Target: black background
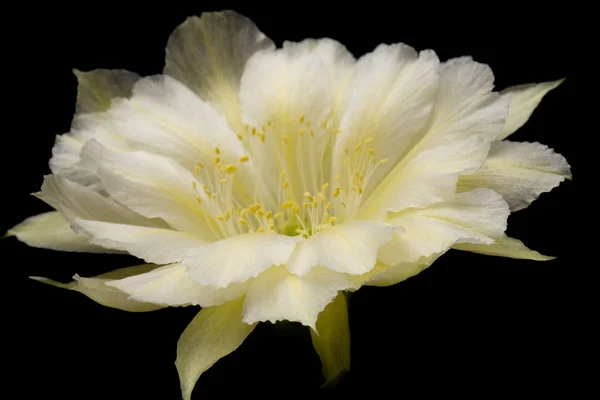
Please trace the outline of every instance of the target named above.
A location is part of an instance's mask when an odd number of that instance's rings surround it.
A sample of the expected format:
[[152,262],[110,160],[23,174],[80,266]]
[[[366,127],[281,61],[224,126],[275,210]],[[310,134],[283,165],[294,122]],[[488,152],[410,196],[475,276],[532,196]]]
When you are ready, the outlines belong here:
[[[18,122],[4,133],[1,231],[30,216],[50,209],[29,194],[39,189],[56,135],[68,132],[75,104],[76,81],[71,69],[123,68],[147,75],[162,71],[165,45],[170,32],[188,16],[231,7],[253,19],[262,31],[279,45],[284,40],[300,40],[306,37],[331,37],[345,44],[357,57],[373,49],[377,44],[403,42],[420,49],[434,48],[442,60],[468,54],[478,61],[492,65],[498,90],[516,84],[568,78],[562,85],[547,96],[529,122],[510,140],[542,142],[564,155],[571,164],[575,182],[567,182],[509,218],[508,234],[524,241],[531,248],[559,258],[549,262],[522,261],[450,251],[422,274],[389,288],[363,288],[351,298],[352,370],[339,384],[342,389],[383,391],[398,396],[414,391],[423,395],[457,390],[486,397],[500,392],[517,393],[576,389],[588,378],[574,371],[587,356],[577,339],[580,315],[571,295],[581,289],[580,264],[574,259],[580,245],[574,211],[581,182],[578,133],[574,122],[579,118],[577,29],[564,10],[529,15],[472,9],[459,12],[460,18],[433,7],[419,11],[373,4],[372,9],[353,10],[350,5],[330,11],[303,3],[264,7],[206,3],[197,6],[152,8],[149,4],[133,12],[93,6],[28,10],[14,16],[19,31],[11,36],[17,48],[4,56],[5,65],[11,68],[18,90],[11,98],[14,114],[4,116]],[[76,272],[87,277],[136,262],[125,256],[70,254],[30,248],[12,238],[0,242],[0,251],[9,301],[5,303],[4,333],[12,337],[4,342],[7,365],[17,379],[6,382],[24,398],[179,399],[180,391],[174,362],[177,339],[198,308],[172,308],[139,315],[102,307],[78,293],[56,289],[27,279],[31,274],[66,281]],[[193,398],[213,398],[243,390],[257,396],[295,393],[316,388],[322,383],[319,360],[310,343],[308,331],[295,324],[261,324],[238,350],[217,363],[199,379]]]

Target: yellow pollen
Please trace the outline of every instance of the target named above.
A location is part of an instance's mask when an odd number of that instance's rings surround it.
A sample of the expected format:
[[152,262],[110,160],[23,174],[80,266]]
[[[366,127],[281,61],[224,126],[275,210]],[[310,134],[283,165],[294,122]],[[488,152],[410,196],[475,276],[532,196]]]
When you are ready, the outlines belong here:
[[217,155],[215,159],[215,163],[218,164],[220,164],[220,156]]
[[337,222],[337,218],[333,216],[332,216],[328,218],[328,222],[332,224],[336,222]]
[[240,158],[240,162],[246,162],[250,159],[249,158],[248,156],[243,156],[241,157]]
[[275,214],[274,213],[274,218],[277,219],[281,217],[286,213],[282,212],[279,212]]
[[196,199],[199,204],[202,204],[202,201],[200,197],[197,197]]
[[261,227],[257,229],[257,232],[261,233],[265,232],[264,226],[263,228],[261,225]]
[[366,144],[367,144],[373,141],[373,137],[369,137],[365,139],[364,142]]
[[194,181],[192,181],[192,186],[193,190],[197,190],[197,183],[194,179]]
[[281,136],[281,138],[285,144],[288,144],[288,137],[286,136]]
[[302,114],[299,119],[300,124],[301,123],[304,122],[305,118],[304,114]]
[[229,164],[225,166],[225,172],[232,174],[236,172],[237,170],[237,166],[233,164]]
[[283,184],[283,188],[285,189],[289,187],[289,180],[286,180]]
[[377,163],[381,164],[385,164],[384,163],[388,162],[388,159],[382,159]]
[[332,128],[332,133],[337,134],[342,133],[342,130],[338,129],[339,128],[334,128],[333,130]]
[[272,218],[273,214],[272,211],[268,211],[265,215],[266,218],[268,219]]
[[332,201],[329,201],[326,205],[325,207],[326,209],[330,209],[332,206]]
[[248,225],[248,221],[242,218],[239,218],[238,220],[241,224],[246,225]]
[[376,154],[375,153],[374,149],[372,148],[374,147],[370,147],[369,149],[369,153],[372,155]]
[[304,128],[300,129],[299,133],[301,136],[304,135],[304,134],[306,130],[307,129]]
[[205,168],[204,164],[200,162],[196,162],[198,163],[196,165],[200,168]]
[[218,147],[215,148],[215,152],[217,155],[221,154],[220,148]]
[[339,175],[338,173],[335,177],[335,180],[338,181],[341,179],[340,173]]
[[228,179],[224,178],[219,181],[221,184],[226,184],[228,181]]
[[271,127],[272,123],[269,119],[267,122],[267,126],[270,127]]
[[236,137],[239,139],[237,140],[243,141],[243,136],[240,134],[236,134]]
[[256,135],[256,131],[257,132],[255,127],[253,127],[251,131],[252,135]]
[[329,187],[329,183],[326,183],[322,185],[322,190],[324,191],[328,189]]
[[220,215],[216,217],[218,218],[217,219],[221,221],[225,221],[225,217]]
[[265,138],[266,138],[264,133],[262,133],[260,137],[260,142],[263,143],[265,142]]
[[199,175],[200,171],[199,172],[199,168],[200,167],[196,166],[195,165],[194,170],[195,175]]
[[292,201],[284,201],[282,204],[281,208],[283,209],[292,208],[299,208],[299,207],[296,202]]

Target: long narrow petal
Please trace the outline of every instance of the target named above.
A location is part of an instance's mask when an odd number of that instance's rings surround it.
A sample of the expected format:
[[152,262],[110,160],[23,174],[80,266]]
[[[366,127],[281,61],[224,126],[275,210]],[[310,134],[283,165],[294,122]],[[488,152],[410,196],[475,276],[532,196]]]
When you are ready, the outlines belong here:
[[244,234],[209,243],[204,242],[199,238],[186,233],[169,230],[82,220],[77,220],[76,225],[91,238],[91,242],[108,247],[126,251],[149,262],[160,264],[181,263],[187,267],[188,275],[199,284],[214,286],[221,288],[226,287],[233,283],[245,282],[273,265],[284,264],[288,260],[301,236],[293,237],[271,233]]
[[82,153],[82,160],[87,163],[96,165],[98,173],[106,190],[113,199],[148,218],[161,218],[175,229],[196,235],[208,241],[217,239],[209,226],[204,214],[205,210],[198,202],[204,195],[200,184],[191,172],[181,166],[170,158],[142,151],[122,153],[108,150],[97,142],[91,140],[86,145]]
[[133,299],[155,304],[162,304],[171,306],[190,305],[199,305],[203,307],[215,306],[237,298],[244,294],[248,285],[244,283],[233,284],[221,289],[212,286],[200,285],[189,277],[185,266],[178,264],[174,264],[161,267],[147,273],[108,282],[107,285],[114,287],[128,294]]
[[196,382],[202,373],[207,370],[220,359],[237,349],[254,329],[255,325],[242,322],[241,315],[243,299],[231,301],[221,305],[202,309],[190,323],[181,336],[178,343],[176,365],[179,375],[183,399],[189,400]]
[[554,259],[556,257],[547,256],[543,255],[536,251],[529,249],[519,240],[506,236],[502,236],[489,244],[467,243],[459,243],[454,245],[453,248],[455,249],[493,256],[498,256],[519,259],[523,259],[541,261],[546,261]]
[[513,86],[506,89],[501,92],[502,97],[506,98],[510,103],[510,110],[502,130],[499,134],[496,139],[501,140],[506,138],[516,131],[527,122],[533,112],[547,93],[560,85],[565,79],[535,84],[529,84]]
[[126,97],[130,96],[135,83],[140,77],[136,73],[124,70],[117,70],[98,69],[86,72],[75,70],[74,72],[78,80],[78,88],[76,108],[76,113],[85,113],[105,111],[109,108],[113,99],[119,97]]
[[340,292],[334,300],[326,306],[324,310],[319,314],[316,325],[318,332],[311,330],[311,336],[313,345],[320,358],[322,365],[322,372],[327,382],[334,380],[341,374],[349,370],[350,366],[350,329],[349,325],[347,301],[344,293]]
[[165,73],[184,83],[203,99],[212,103],[221,114],[226,117],[232,129],[239,131],[242,127],[238,94],[241,77],[247,60],[258,50],[274,48],[273,42],[262,33],[251,20],[232,11],[204,13],[199,17],[190,17],[174,30],[167,43]]
[[564,157],[554,152],[546,146],[538,143],[524,143],[505,141],[492,143],[491,149],[488,158],[482,167],[475,173],[461,176],[458,183],[457,192],[465,191],[480,187],[488,187],[503,195],[513,212],[525,208],[541,194],[549,191],[560,184],[563,180],[571,178],[570,167]]
[[64,218],[60,212],[52,211],[30,217],[7,231],[5,237],[15,236],[20,241],[32,247],[49,249],[53,250],[75,252],[102,253],[114,253],[115,251],[91,244],[88,239],[84,236],[76,234],[71,228],[69,222]]
[[316,323],[318,315],[337,295],[339,291],[357,287],[351,275],[339,273],[323,267],[314,267],[308,274],[301,276],[290,273],[283,265],[268,269],[252,281],[245,298],[243,313],[243,320],[248,323],[263,321],[275,322],[281,320],[296,321],[317,330]]
[[153,311],[162,308],[162,306],[134,300],[130,299],[127,293],[125,293],[106,284],[112,280],[146,273],[157,267],[154,265],[143,264],[136,266],[124,268],[118,270],[92,277],[86,278],[75,275],[72,282],[65,284],[41,277],[31,277],[32,279],[58,287],[79,292],[83,294],[101,305],[126,311],[135,312],[140,312]]
[[287,265],[289,271],[299,275],[303,275],[309,272],[314,266],[322,266],[341,273],[347,273],[357,275],[365,273],[373,268],[377,260],[377,254],[380,247],[392,239],[395,227],[387,224],[371,221],[351,221],[327,229],[299,242]]
[[389,265],[395,265],[415,262],[421,258],[445,251],[458,242],[493,243],[495,237],[501,236],[506,228],[506,223],[509,213],[508,207],[502,196],[489,189],[478,189],[473,191],[455,195],[454,199],[446,203],[439,203],[425,209],[410,210],[393,216],[386,222],[404,227],[404,233],[395,233],[393,240],[381,247],[378,257],[379,261]]

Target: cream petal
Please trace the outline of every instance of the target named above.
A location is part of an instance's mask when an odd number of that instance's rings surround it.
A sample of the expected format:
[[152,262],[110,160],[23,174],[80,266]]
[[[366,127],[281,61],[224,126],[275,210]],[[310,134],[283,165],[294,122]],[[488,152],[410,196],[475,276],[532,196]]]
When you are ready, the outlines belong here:
[[[407,207],[425,207],[435,201],[442,201],[453,195],[458,173],[469,171],[479,167],[485,158],[489,149],[487,142],[495,138],[502,128],[508,111],[508,101],[492,91],[494,78],[490,68],[486,65],[475,62],[470,57],[462,57],[443,63],[440,69],[439,91],[431,118],[418,139],[413,141],[413,146],[370,195],[364,203],[361,215],[370,219],[382,219],[387,211],[399,211]],[[407,185],[404,170],[419,165],[415,160],[429,158],[428,163],[419,167],[425,176],[417,181],[429,182],[432,168],[438,171],[432,175],[437,182],[421,189],[422,194],[431,193],[423,196],[415,203],[413,196],[405,196],[402,191]],[[438,161],[432,158],[439,155],[444,158]],[[442,180],[447,181],[444,186],[437,183]],[[407,204],[406,198],[411,200],[411,204]],[[448,166],[446,172],[441,166]],[[448,159],[455,161],[449,164]]]
[[301,276],[291,273],[283,266],[277,266],[268,269],[251,282],[245,298],[243,312],[243,321],[247,323],[253,323],[261,321],[269,321],[273,323],[280,320],[296,321],[317,330],[316,323],[318,315],[337,295],[339,291],[356,287],[356,283],[350,275],[339,273],[323,267],[314,267],[308,274]]
[[80,218],[99,221],[129,223],[137,225],[156,226],[162,226],[159,221],[152,221],[138,214],[109,198],[91,189],[57,175],[49,175],[44,178],[41,191],[35,195],[61,212],[66,219],[73,223],[74,218]]
[[32,279],[58,287],[79,292],[83,294],[101,305],[126,311],[135,312],[139,312],[154,311],[163,307],[130,299],[126,293],[107,285],[113,279],[117,279],[146,273],[157,267],[154,265],[145,264],[136,266],[124,268],[118,270],[92,277],[86,278],[75,275],[73,281],[66,284],[40,277],[31,277]]
[[160,264],[181,263],[187,267],[188,275],[199,284],[214,286],[218,288],[226,287],[233,283],[245,282],[273,265],[284,264],[289,258],[301,236],[293,237],[271,233],[257,233],[234,236],[208,244],[197,237],[185,233],[168,230],[81,220],[76,220],[77,227],[91,237],[91,242],[110,248],[124,250],[149,262]]
[[570,167],[564,157],[554,152],[546,146],[538,143],[522,143],[506,141],[492,143],[489,155],[483,166],[475,173],[461,176],[458,182],[457,191],[465,191],[480,187],[490,188],[503,195],[513,212],[525,208],[541,194],[549,191],[560,184],[563,180],[571,178]]
[[78,80],[78,88],[76,108],[76,113],[85,113],[105,111],[109,108],[113,99],[119,97],[130,97],[133,86],[140,78],[136,73],[124,70],[117,70],[97,69],[90,71],[83,71],[75,70],[74,72]]
[[71,228],[69,223],[60,212],[52,211],[30,217],[8,230],[5,237],[9,237],[14,236],[20,241],[32,247],[48,249],[60,251],[98,253],[114,253],[115,251],[96,246],[90,243],[86,237],[76,234]]
[[495,242],[489,244],[467,243],[457,243],[452,247],[455,249],[477,253],[486,255],[506,257],[510,258],[543,261],[553,260],[556,257],[547,256],[543,255],[536,251],[529,249],[519,240],[504,235],[495,239]]
[[233,130],[242,129],[240,108],[238,95],[241,77],[247,60],[256,52],[263,49],[274,49],[274,44],[256,26],[251,20],[232,11],[204,13],[199,17],[191,17],[175,29],[168,41],[166,52],[166,64],[164,73],[184,83],[203,99],[210,102],[228,121]]
[[178,264],[173,264],[158,268],[147,273],[108,282],[107,285],[114,287],[126,293],[134,300],[171,306],[192,305],[199,305],[203,307],[208,307],[219,305],[244,295],[247,288],[247,283],[233,284],[225,288],[220,289],[212,286],[200,285],[189,277],[185,266]]
[[458,194],[452,200],[445,203],[438,203],[424,209],[409,210],[391,216],[387,223],[404,227],[405,233],[395,233],[393,240],[381,247],[378,258],[383,264],[394,265],[415,262],[421,258],[445,251],[457,242],[493,243],[494,238],[501,236],[506,228],[506,223],[509,213],[508,206],[500,195],[489,189],[477,189],[470,192]]
[[97,172],[101,179],[104,187],[113,199],[142,215],[148,218],[161,218],[175,229],[196,235],[206,241],[211,241],[217,239],[207,221],[204,207],[197,201],[205,197],[202,187],[193,174],[169,158],[141,151],[123,153],[110,151],[92,139],[86,145],[82,153],[82,162],[95,165]]
[[377,269],[377,273],[372,274],[365,280],[364,285],[367,286],[376,286],[381,287],[394,285],[420,273],[431,265],[442,253],[427,257],[423,257],[414,262],[400,264],[392,266],[388,266],[380,263],[374,270]]
[[347,273],[357,275],[365,273],[372,269],[377,260],[377,254],[380,247],[392,239],[392,235],[397,228],[387,224],[370,221],[360,221],[356,220],[331,227],[299,242],[287,263],[287,267],[290,272],[300,275],[306,275],[313,267],[322,266],[341,273]]
[[320,358],[322,365],[322,372],[327,382],[331,381],[350,369],[350,329],[349,325],[347,301],[344,293],[340,292],[334,300],[326,306],[324,310],[319,314],[316,326],[319,334],[311,330],[311,336],[313,345]]
[[506,138],[516,131],[527,122],[533,112],[547,93],[560,85],[564,79],[554,81],[534,84],[528,84],[513,86],[506,89],[501,92],[502,97],[506,98],[510,104],[510,109],[503,128],[496,139],[501,140]]
[[214,109],[183,84],[168,76],[151,76],[139,80],[134,87],[132,96],[128,99],[120,99],[114,102],[108,113],[109,118],[117,131],[138,149],[147,151],[173,158],[191,171],[198,161],[211,166],[215,160],[215,148],[220,147],[223,163],[238,161],[243,152],[243,146],[229,127],[225,119]]
[[344,170],[345,148],[353,150],[357,144],[369,137],[373,140],[369,143],[378,159],[388,159],[386,164],[379,166],[369,181],[370,186],[376,185],[403,155],[428,121],[437,96],[439,76],[439,60],[433,51],[428,50],[417,53],[413,48],[403,44],[379,45],[374,51],[360,58],[357,62],[353,76],[348,88],[348,98],[339,129],[343,132],[336,137],[333,163],[334,165],[333,177]]
[[258,51],[249,59],[241,81],[240,98],[244,122],[259,132],[264,133],[266,141],[261,142],[261,136],[247,135],[244,139],[255,166],[268,188],[278,188],[280,173],[284,169],[289,179],[291,196],[299,200],[305,191],[317,193],[330,174],[331,163],[328,159],[334,135],[333,130],[344,100],[344,89],[354,64],[354,58],[341,44],[330,39],[309,40],[298,43],[285,42],[283,49]]
[[228,302],[222,305],[202,309],[193,319],[182,334],[178,342],[177,351],[177,358],[175,362],[179,375],[182,390],[183,400],[190,400],[194,386],[201,374],[207,370],[220,359],[237,349],[256,326],[241,322],[242,299]]

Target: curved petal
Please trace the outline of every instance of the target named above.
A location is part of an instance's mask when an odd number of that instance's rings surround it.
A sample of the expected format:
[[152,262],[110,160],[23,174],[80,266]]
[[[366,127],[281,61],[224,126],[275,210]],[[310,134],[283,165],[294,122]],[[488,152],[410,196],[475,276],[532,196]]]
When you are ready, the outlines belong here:
[[60,212],[52,211],[30,217],[7,231],[5,237],[15,236],[20,241],[32,247],[48,249],[60,251],[98,253],[113,253],[116,251],[97,246],[90,243],[86,237],[75,233],[71,228],[69,223]]
[[238,94],[241,77],[247,60],[258,50],[275,48],[274,43],[262,33],[251,20],[232,11],[203,13],[200,18],[190,17],[174,30],[168,41],[166,51],[166,62],[164,73],[184,83],[203,99],[210,102],[227,120],[232,129],[239,131],[242,127]]
[[381,247],[378,258],[383,263],[389,265],[395,265],[415,262],[421,258],[445,251],[458,242],[493,243],[495,237],[501,236],[506,228],[506,223],[509,213],[508,207],[502,196],[489,189],[477,189],[472,191],[456,195],[454,199],[446,203],[439,203],[425,209],[409,210],[392,216],[387,222],[391,224],[401,226],[405,229],[405,233],[395,233],[393,240]]
[[506,98],[510,104],[510,109],[506,121],[502,130],[496,138],[498,141],[506,138],[516,131],[527,122],[533,112],[547,93],[560,85],[565,79],[535,84],[528,84],[513,86],[506,89],[501,92],[502,97]]
[[256,326],[241,322],[242,299],[228,302],[222,305],[202,309],[194,318],[182,334],[178,342],[177,351],[177,358],[175,362],[179,375],[183,399],[190,400],[193,388],[200,375],[207,370],[220,359],[237,349]]
[[119,70],[96,69],[94,70],[85,72],[76,70],[73,70],[78,80],[78,88],[76,108],[76,113],[84,113],[105,111],[109,108],[113,99],[119,97],[127,97],[131,95],[133,86],[140,78],[138,74],[124,70]]
[[554,152],[546,146],[538,143],[522,143],[506,141],[492,143],[491,149],[487,159],[483,166],[475,173],[461,176],[458,182],[457,192],[465,191],[480,187],[488,187],[503,195],[513,212],[525,208],[538,197],[541,193],[548,192],[566,179],[571,179],[570,167],[564,157]]
[[554,259],[556,257],[547,256],[543,255],[536,251],[527,248],[521,241],[504,235],[498,238],[496,238],[494,242],[489,244],[467,243],[459,243],[454,245],[453,248],[455,249],[477,253],[486,255],[497,256],[519,259],[524,259],[540,261],[546,261]]
[[117,131],[138,149],[171,157],[191,171],[198,161],[211,166],[215,160],[215,148],[220,148],[223,162],[235,162],[243,155],[243,147],[223,117],[207,103],[201,99],[182,83],[168,76],[152,76],[141,79],[135,84],[132,96],[128,99],[120,99],[114,102],[107,114]]
[[261,321],[269,321],[273,323],[280,320],[296,321],[317,330],[316,323],[318,315],[337,295],[339,291],[356,287],[356,283],[350,275],[339,273],[323,267],[315,267],[308,274],[301,276],[291,273],[283,266],[278,266],[268,269],[251,282],[245,298],[243,312],[243,321],[247,323],[253,323]]
[[161,218],[175,229],[193,234],[207,241],[217,240],[205,216],[205,209],[200,203],[205,196],[203,191],[198,192],[201,185],[193,174],[169,158],[141,151],[123,153],[110,151],[91,139],[86,145],[82,153],[82,161],[88,164],[94,164],[101,179],[104,187],[113,199],[148,218]]
[[392,235],[397,228],[387,224],[370,221],[351,221],[327,229],[301,241],[297,246],[287,263],[287,267],[290,272],[300,275],[305,275],[314,267],[319,266],[326,267],[337,272],[357,275],[365,273],[372,269],[377,260],[377,254],[380,247],[392,239]]
[[73,223],[74,218],[80,218],[99,221],[128,223],[137,225],[152,226],[152,225],[161,226],[160,222],[150,220],[136,213],[116,202],[112,199],[104,196],[90,188],[85,187],[56,175],[49,175],[44,178],[41,190],[36,196],[61,212],[66,219]]
[[[475,62],[469,57],[462,57],[444,62],[440,69],[439,91],[431,118],[419,137],[413,141],[413,146],[370,195],[363,206],[362,216],[369,219],[379,219],[384,217],[385,211],[399,211],[407,207],[425,207],[436,201],[444,201],[454,193],[457,175],[477,168],[482,164],[489,149],[488,141],[493,140],[502,129],[508,110],[508,101],[492,91],[494,77],[489,66]],[[438,191],[427,198],[422,198],[415,202],[414,196],[406,196],[401,192],[412,185],[406,185],[405,170],[413,168],[418,165],[425,176],[420,181],[430,183],[430,177],[437,181],[426,188],[427,192]],[[426,172],[432,167],[438,172],[432,175]],[[447,167],[446,171],[438,167],[440,163]],[[439,161],[432,158],[438,155],[442,157]],[[419,164],[426,158],[430,160],[424,164]],[[411,205],[407,205],[406,198],[411,199]],[[444,185],[438,185],[443,180],[448,182]]]
[[442,253],[427,257],[423,257],[414,262],[404,263],[392,266],[380,265],[379,270],[376,274],[372,274],[364,283],[365,286],[376,286],[381,287],[394,285],[420,273],[431,265]]
[[158,268],[147,273],[109,282],[106,284],[128,294],[132,299],[145,302],[172,306],[189,305],[198,305],[205,307],[219,305],[244,295],[248,285],[244,283],[240,284],[233,284],[225,288],[220,289],[212,286],[201,285],[197,283],[188,276],[186,267],[180,264],[173,264]]
[[135,312],[144,312],[157,310],[164,307],[130,299],[126,293],[107,285],[113,279],[117,279],[146,273],[157,267],[154,265],[143,264],[136,266],[124,268],[90,278],[86,278],[75,275],[73,281],[67,284],[40,277],[30,277],[32,279],[58,287],[79,292],[83,294],[101,305],[126,311]]
[[[413,48],[403,44],[379,45],[374,51],[360,58],[356,64],[353,76],[348,88],[348,98],[340,124],[341,134],[337,135],[333,159],[334,167],[332,177],[344,171],[345,149],[353,149],[362,141],[368,138],[373,140],[369,143],[378,159],[388,159],[387,164],[379,166],[369,181],[370,186],[376,185],[403,155],[428,121],[437,96],[439,76],[439,60],[433,51],[428,50],[417,53]],[[342,179],[347,177],[342,173]]]
[[181,263],[187,267],[188,276],[200,284],[214,286],[220,288],[226,287],[233,283],[243,282],[257,275],[273,265],[284,264],[289,258],[301,236],[293,237],[271,233],[256,233],[235,236],[208,244],[197,237],[185,233],[169,230],[82,220],[76,220],[77,227],[91,237],[91,242],[108,247],[126,251],[149,262],[160,264]]
[[334,300],[326,306],[324,310],[319,314],[316,325],[318,332],[311,330],[311,336],[313,345],[320,358],[322,365],[322,371],[327,383],[333,380],[350,369],[350,330],[348,316],[348,310],[346,298],[344,293],[340,292]]

